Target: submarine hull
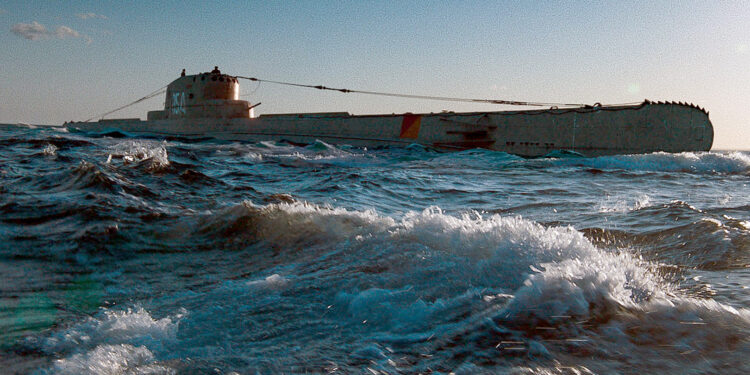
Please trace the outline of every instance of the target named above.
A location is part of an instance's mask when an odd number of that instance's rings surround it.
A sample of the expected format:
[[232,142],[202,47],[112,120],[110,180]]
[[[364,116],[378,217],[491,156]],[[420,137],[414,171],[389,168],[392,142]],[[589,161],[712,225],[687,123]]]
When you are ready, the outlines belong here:
[[328,143],[367,147],[416,144],[448,150],[483,148],[529,157],[542,156],[557,150],[571,151],[589,156],[659,152],[709,151],[713,141],[713,128],[706,111],[693,105],[644,101],[637,105],[604,106],[535,110],[486,112],[372,115],[357,116],[346,113],[320,113],[264,115],[254,118],[168,118],[143,121],[139,119],[116,119],[93,122],[73,122],[64,124],[67,128],[88,132],[100,132],[117,130],[133,134],[206,138],[242,141],[285,141],[295,143],[310,143],[320,140]]

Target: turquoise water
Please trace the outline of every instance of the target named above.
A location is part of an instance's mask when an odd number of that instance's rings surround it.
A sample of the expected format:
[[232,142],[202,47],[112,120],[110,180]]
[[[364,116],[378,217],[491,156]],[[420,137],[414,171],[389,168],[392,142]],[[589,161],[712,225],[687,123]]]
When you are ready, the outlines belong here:
[[0,134],[0,365],[12,373],[224,373],[507,373],[530,374],[605,373],[746,373],[750,348],[750,153],[735,152],[629,155],[589,158],[562,153],[533,160],[485,150],[444,153],[419,146],[367,149],[317,143],[304,147],[281,143],[241,143],[73,134],[52,129],[6,126]]

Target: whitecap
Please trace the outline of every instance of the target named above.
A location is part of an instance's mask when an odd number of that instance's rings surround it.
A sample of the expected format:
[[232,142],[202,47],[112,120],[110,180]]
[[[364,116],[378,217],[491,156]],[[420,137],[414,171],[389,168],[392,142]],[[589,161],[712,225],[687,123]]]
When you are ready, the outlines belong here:
[[51,369],[44,372],[52,374],[69,374],[74,375],[95,374],[122,374],[126,373],[143,374],[176,374],[175,370],[165,366],[154,364],[154,354],[144,346],[137,347],[127,344],[118,345],[101,345],[88,352],[75,354],[67,358],[55,360]]
[[609,198],[604,202],[600,203],[598,211],[601,212],[622,212],[635,211],[646,208],[651,207],[653,204],[650,197],[645,194],[641,194],[633,199],[626,197]]
[[184,312],[172,317],[166,317],[159,319],[154,319],[149,312],[140,307],[123,310],[104,309],[99,314],[73,326],[46,339],[43,345],[43,350],[48,353],[59,352],[74,352],[79,349],[88,349],[107,344],[126,344],[136,346],[144,346],[153,351],[162,352],[176,340],[177,328],[177,321],[183,316]]
[[51,144],[47,144],[44,148],[42,152],[45,155],[52,156],[56,155],[56,153],[58,149],[55,145]]
[[109,149],[108,158],[107,162],[111,162],[112,158],[120,158],[125,164],[134,163],[138,163],[147,160],[152,160],[152,167],[158,168],[167,167],[170,163],[166,147],[166,142],[162,142],[143,140],[129,140],[116,144]]
[[283,277],[278,274],[273,274],[263,279],[257,280],[252,280],[247,282],[246,285],[252,287],[265,288],[269,289],[278,290],[286,288],[290,282],[289,279]]

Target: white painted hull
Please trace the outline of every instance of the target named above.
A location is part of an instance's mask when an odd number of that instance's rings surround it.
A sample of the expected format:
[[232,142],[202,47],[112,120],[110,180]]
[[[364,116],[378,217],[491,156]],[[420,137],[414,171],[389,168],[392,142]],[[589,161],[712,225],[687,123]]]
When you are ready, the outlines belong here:
[[692,105],[646,102],[640,105],[565,109],[517,111],[353,116],[343,113],[315,114],[266,115],[255,118],[186,118],[143,121],[136,119],[103,120],[98,122],[74,122],[65,124],[68,128],[91,132],[118,130],[134,134],[147,134],[160,136],[209,137],[224,140],[251,141],[286,141],[296,143],[311,143],[318,139],[327,143],[369,147],[385,145],[406,145],[414,143],[449,150],[484,148],[525,156],[541,156],[556,150],[568,150],[591,156],[657,152],[709,151],[713,140],[713,128],[706,112]]

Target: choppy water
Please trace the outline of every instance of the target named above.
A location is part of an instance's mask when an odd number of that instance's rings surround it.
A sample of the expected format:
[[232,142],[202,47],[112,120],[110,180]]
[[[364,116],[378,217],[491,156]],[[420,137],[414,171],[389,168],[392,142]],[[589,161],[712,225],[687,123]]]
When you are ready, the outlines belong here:
[[0,361],[4,372],[52,374],[269,373],[515,373],[519,374],[654,373],[747,373],[750,363],[750,153],[735,152],[632,155],[592,158],[561,154],[556,158],[526,159],[482,149],[447,154],[420,147],[365,149],[317,143],[304,148],[282,143],[245,143],[100,137],[42,129],[7,126],[0,133]]

